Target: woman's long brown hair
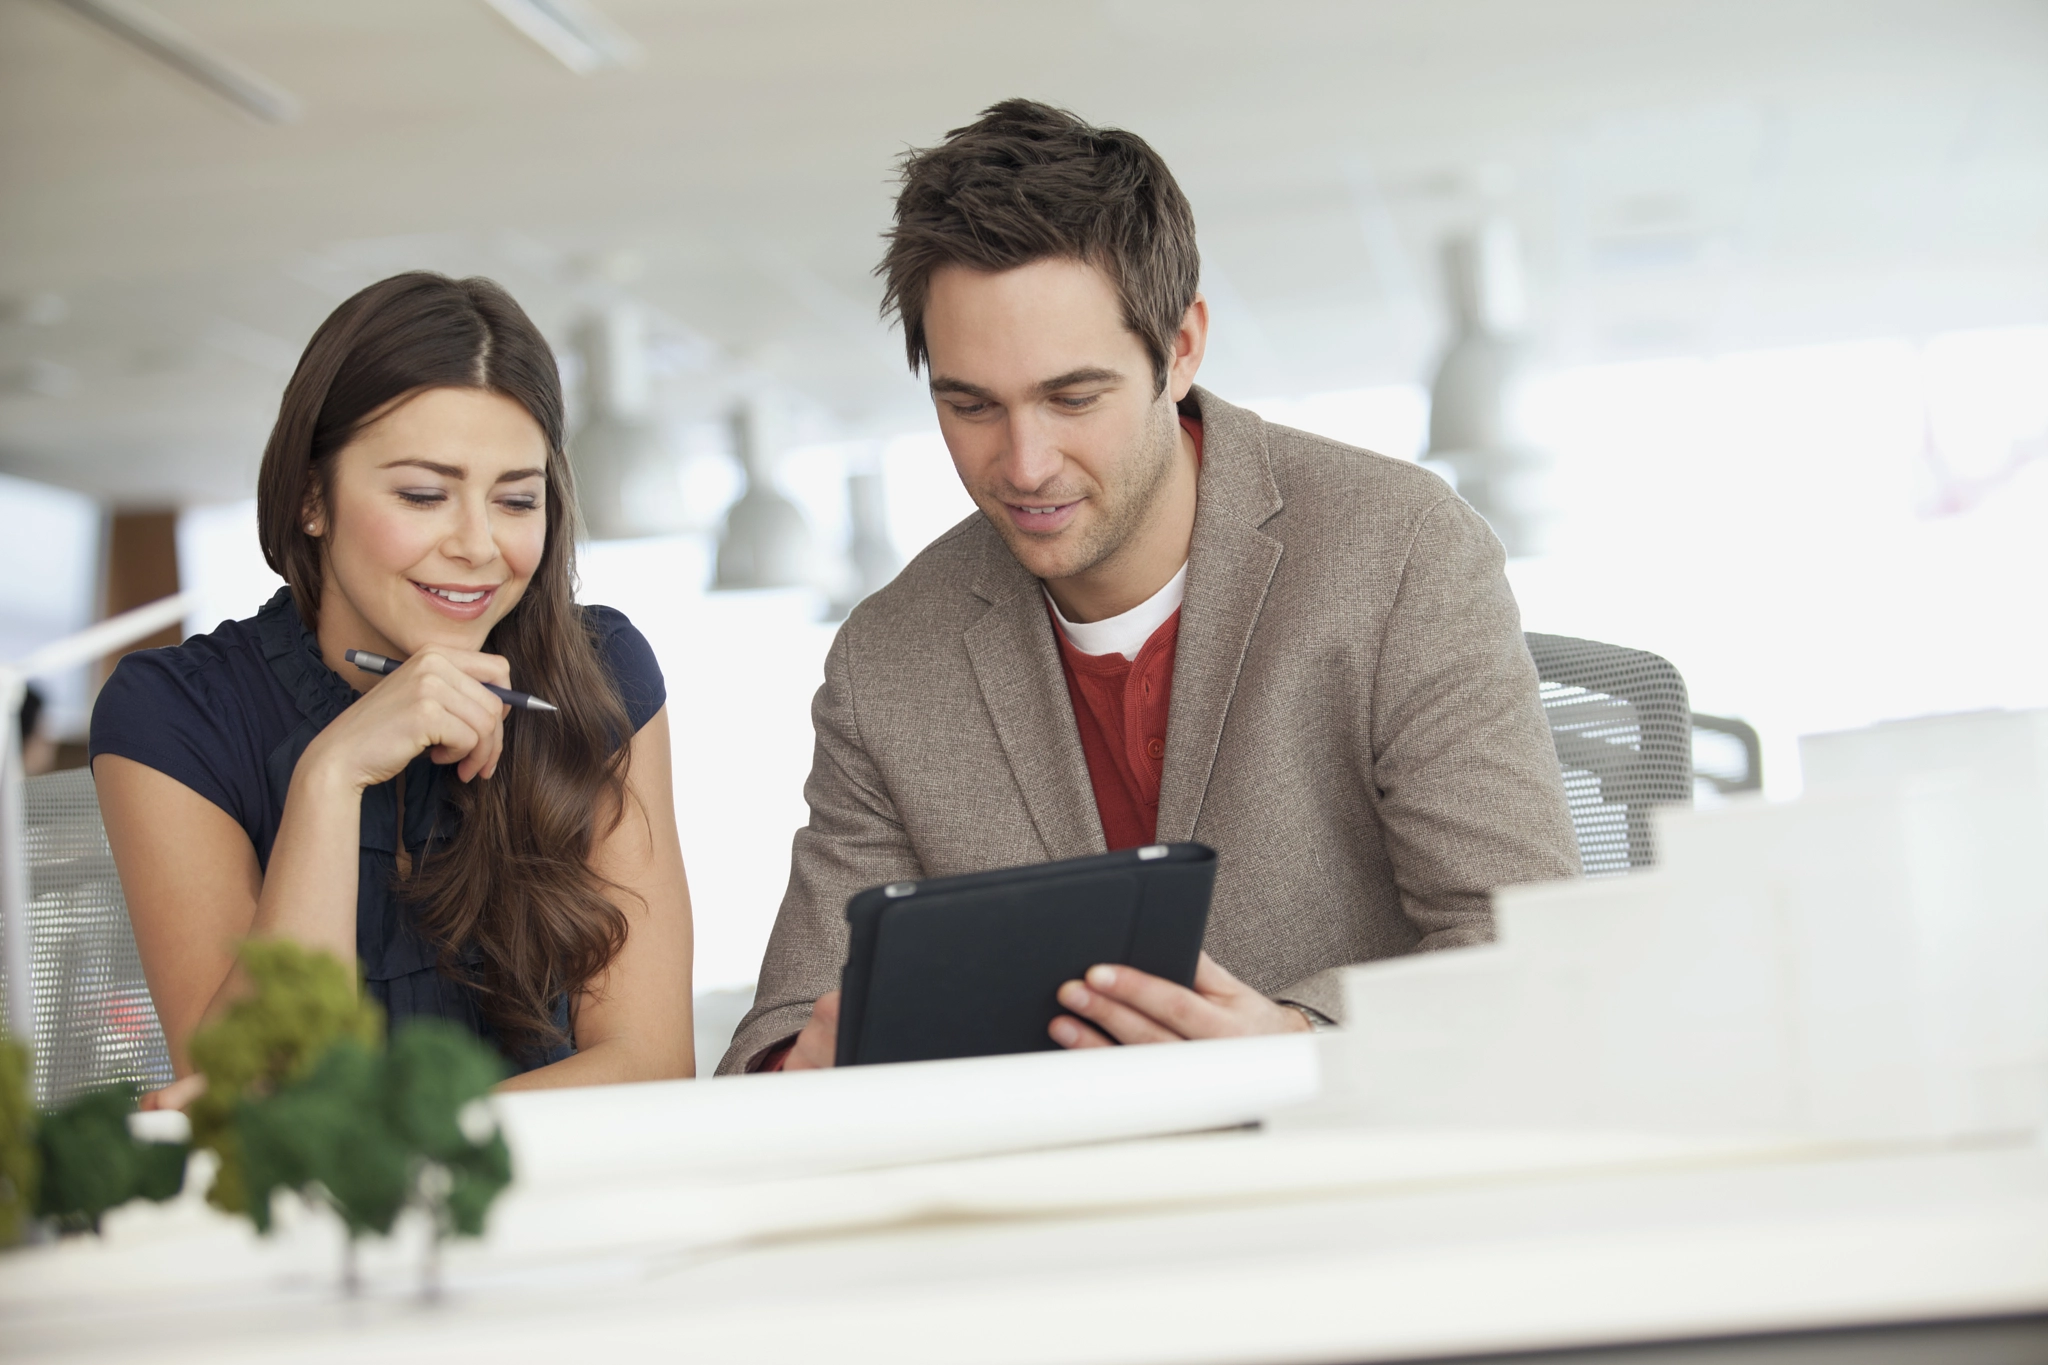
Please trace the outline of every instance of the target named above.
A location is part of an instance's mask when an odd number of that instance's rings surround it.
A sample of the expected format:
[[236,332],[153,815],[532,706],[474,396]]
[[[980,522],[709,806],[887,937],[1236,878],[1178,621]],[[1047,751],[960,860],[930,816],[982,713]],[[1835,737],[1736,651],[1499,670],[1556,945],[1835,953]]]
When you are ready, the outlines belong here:
[[[624,946],[628,926],[611,896],[618,891],[590,866],[594,847],[623,815],[630,734],[624,706],[573,601],[574,492],[564,450],[564,411],[558,371],[550,347],[518,304],[493,281],[414,272],[373,284],[344,302],[316,331],[287,387],[259,476],[258,517],[264,557],[288,583],[308,629],[317,629],[324,570],[321,543],[304,529],[309,509],[325,505],[334,458],[372,414],[404,395],[435,387],[485,388],[521,403],[546,439],[545,549],[522,599],[489,634],[484,648],[508,659],[514,686],[552,700],[560,713],[537,717],[515,710],[505,722],[505,750],[493,778],[449,785],[461,821],[448,845],[433,850],[403,888],[446,972],[476,986],[484,1015],[508,1051],[531,1057],[563,1039],[553,1020],[555,1002],[586,987]],[[469,948],[481,950],[481,968],[467,972],[460,963]]]

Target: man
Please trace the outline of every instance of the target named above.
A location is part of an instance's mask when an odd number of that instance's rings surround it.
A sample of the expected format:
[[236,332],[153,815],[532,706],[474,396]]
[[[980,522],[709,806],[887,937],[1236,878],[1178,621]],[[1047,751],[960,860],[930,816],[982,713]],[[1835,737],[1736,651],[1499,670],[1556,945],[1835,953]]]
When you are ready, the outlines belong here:
[[1193,386],[1209,326],[1190,209],[1165,165],[1141,139],[1017,99],[907,160],[882,273],[915,370],[924,368],[955,468],[979,508],[854,611],[836,637],[812,711],[817,739],[805,826],[751,1009],[720,1070],[831,1066],[848,897],[868,886],[1194,839],[1220,854],[1208,935],[1193,990],[1109,963],[1062,987],[1053,1039],[1067,1047],[1304,1030],[1342,1019],[1337,969],[1353,962],[1489,940],[1493,887],[1572,875],[1578,864],[1556,760],[1496,538],[1439,479],[1413,465],[1277,426]]

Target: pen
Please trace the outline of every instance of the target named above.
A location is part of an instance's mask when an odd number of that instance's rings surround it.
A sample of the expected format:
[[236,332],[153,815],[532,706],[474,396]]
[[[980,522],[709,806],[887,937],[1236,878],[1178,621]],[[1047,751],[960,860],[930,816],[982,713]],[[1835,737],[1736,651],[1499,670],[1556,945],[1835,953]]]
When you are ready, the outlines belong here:
[[[366,651],[347,649],[344,653],[344,660],[366,672],[379,675],[387,675],[395,671],[405,661],[392,659]],[[531,711],[554,712],[559,708],[530,694],[484,683],[485,689],[512,707]]]

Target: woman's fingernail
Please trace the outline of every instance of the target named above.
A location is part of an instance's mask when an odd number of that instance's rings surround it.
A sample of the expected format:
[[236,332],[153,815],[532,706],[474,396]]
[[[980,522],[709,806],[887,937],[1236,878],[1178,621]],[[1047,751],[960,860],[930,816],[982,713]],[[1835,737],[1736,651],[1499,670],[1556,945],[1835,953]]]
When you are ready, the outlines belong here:
[[1090,993],[1080,981],[1069,981],[1062,986],[1059,992],[1059,1000],[1071,1008],[1080,1009],[1086,1007],[1090,1001]]
[[1114,986],[1116,979],[1115,969],[1107,965],[1097,965],[1088,971],[1086,978],[1089,983],[1100,989],[1107,989]]
[[1054,1021],[1051,1027],[1052,1034],[1056,1042],[1064,1045],[1068,1045],[1075,1041],[1076,1033],[1074,1024],[1069,1020],[1062,1018]]

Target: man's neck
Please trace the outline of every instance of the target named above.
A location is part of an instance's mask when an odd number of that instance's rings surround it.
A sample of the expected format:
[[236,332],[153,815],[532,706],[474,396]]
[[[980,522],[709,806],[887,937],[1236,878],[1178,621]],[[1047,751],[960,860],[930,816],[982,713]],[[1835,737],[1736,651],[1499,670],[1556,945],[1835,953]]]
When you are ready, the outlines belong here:
[[1200,465],[1192,436],[1176,421],[1177,448],[1169,473],[1144,524],[1111,556],[1083,573],[1062,579],[1045,581],[1045,587],[1066,620],[1081,623],[1100,621],[1128,612],[1162,590],[1188,561],[1195,513]]

